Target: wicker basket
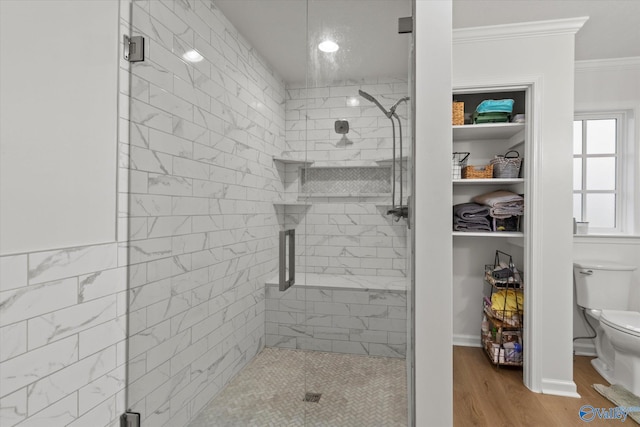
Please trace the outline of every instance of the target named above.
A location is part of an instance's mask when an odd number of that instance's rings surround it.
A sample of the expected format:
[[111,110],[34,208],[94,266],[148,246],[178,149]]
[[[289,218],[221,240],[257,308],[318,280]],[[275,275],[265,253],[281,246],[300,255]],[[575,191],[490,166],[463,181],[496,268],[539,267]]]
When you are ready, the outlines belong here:
[[[522,158],[519,157],[519,153],[516,151],[509,151],[503,156],[497,156],[490,162],[493,167],[493,178],[517,178],[519,175]],[[515,157],[513,154],[510,157],[510,153],[515,153]]]
[[453,101],[452,106],[452,124],[455,125],[463,125],[464,123],[464,102]]
[[462,179],[488,179],[493,177],[493,165],[490,164],[483,167],[469,166],[464,167],[462,171]]

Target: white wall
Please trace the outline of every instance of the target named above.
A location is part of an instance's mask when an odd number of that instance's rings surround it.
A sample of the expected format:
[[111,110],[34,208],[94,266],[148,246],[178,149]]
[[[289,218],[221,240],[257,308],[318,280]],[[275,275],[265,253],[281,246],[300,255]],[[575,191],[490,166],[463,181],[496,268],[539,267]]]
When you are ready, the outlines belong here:
[[88,426],[118,426],[120,413],[124,411],[127,266],[119,260],[115,231],[117,222],[115,206],[116,180],[118,69],[118,1],[87,2],[53,1],[0,1],[1,26],[0,75],[2,82],[2,163],[1,238],[3,255],[0,259],[0,416],[2,427],[51,425]]
[[114,41],[118,36],[117,15],[118,1],[79,1],[1,1],[0,34],[2,57],[0,64],[0,134],[1,145],[0,182],[1,201],[0,206],[0,255],[112,241],[115,237],[116,188],[114,182],[116,176],[117,82],[118,45]]
[[451,156],[451,48],[452,0],[436,1],[416,1],[414,13],[415,49],[415,152],[415,196],[414,215],[412,221],[415,239],[413,259],[414,267],[415,335],[415,426],[445,426],[453,424],[452,298],[451,209],[452,203],[451,186],[442,184],[450,182],[451,170],[450,160]]
[[[570,221],[572,215],[571,196],[572,184],[570,175],[572,154],[573,81],[574,34],[583,21],[518,25],[456,31],[454,37],[453,60],[453,88],[472,86],[525,83],[533,83],[532,95],[536,109],[528,113],[532,124],[530,146],[527,156],[532,156],[527,201],[532,206],[533,216],[527,219],[529,237],[525,239],[525,258],[530,247],[529,255],[535,264],[529,275],[527,308],[533,321],[525,332],[527,359],[524,375],[526,385],[533,390],[552,394],[575,395],[575,386],[573,382],[571,338],[572,334],[570,306],[572,301],[571,268],[572,231]],[[529,37],[518,36],[519,32],[527,32],[526,27],[530,30]]]

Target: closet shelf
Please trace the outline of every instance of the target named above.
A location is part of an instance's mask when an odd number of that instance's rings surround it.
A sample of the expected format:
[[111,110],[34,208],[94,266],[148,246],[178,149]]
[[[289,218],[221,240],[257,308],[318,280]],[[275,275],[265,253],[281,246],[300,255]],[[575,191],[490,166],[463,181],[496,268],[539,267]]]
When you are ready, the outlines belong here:
[[485,237],[508,238],[520,238],[524,237],[524,232],[508,232],[504,231],[496,232],[467,232],[453,231],[452,234],[455,238],[456,236],[473,237]]
[[524,123],[489,123],[485,124],[463,125],[453,125],[453,137],[454,141],[477,141],[500,140],[510,139],[510,145],[515,145],[524,140]]
[[454,185],[486,185],[509,184],[513,184],[524,183],[524,178],[492,178],[490,179],[453,179],[452,181]]

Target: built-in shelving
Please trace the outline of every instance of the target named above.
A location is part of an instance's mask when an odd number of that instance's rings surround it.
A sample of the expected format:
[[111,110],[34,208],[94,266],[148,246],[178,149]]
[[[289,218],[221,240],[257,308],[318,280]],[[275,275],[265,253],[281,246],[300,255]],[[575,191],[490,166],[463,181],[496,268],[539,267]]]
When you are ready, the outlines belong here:
[[508,232],[504,231],[492,232],[467,232],[453,231],[452,234],[455,238],[456,236],[471,237],[484,237],[507,238],[520,238],[524,237],[524,232]]
[[517,184],[524,183],[524,178],[492,178],[490,179],[453,179],[452,182],[455,185],[487,185],[510,184]]
[[464,125],[453,125],[453,139],[458,142],[469,141],[509,140],[511,146],[524,141],[524,123],[488,123],[484,124]]

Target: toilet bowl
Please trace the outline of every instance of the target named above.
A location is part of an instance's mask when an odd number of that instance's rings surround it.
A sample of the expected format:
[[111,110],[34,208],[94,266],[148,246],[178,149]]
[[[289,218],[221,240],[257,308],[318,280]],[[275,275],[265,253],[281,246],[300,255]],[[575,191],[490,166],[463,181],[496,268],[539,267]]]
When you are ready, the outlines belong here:
[[574,266],[574,279],[578,306],[584,309],[585,313],[595,321],[596,336],[594,340],[597,358],[592,360],[592,365],[601,376],[611,384],[621,384],[637,395],[640,395],[640,313],[628,310],[632,285],[632,274],[637,267],[599,261],[575,261]]
[[640,397],[640,313],[635,311],[603,310],[600,317],[600,324],[614,351],[613,374],[613,381],[608,381],[616,384],[620,384],[636,395]]

